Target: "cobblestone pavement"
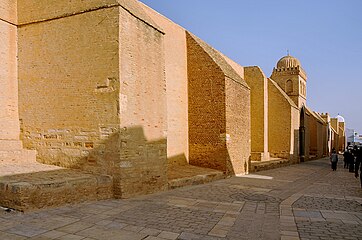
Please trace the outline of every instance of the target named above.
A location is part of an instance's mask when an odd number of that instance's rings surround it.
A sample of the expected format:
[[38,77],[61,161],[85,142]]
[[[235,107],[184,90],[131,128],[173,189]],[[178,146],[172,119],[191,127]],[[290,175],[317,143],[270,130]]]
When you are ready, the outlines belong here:
[[260,172],[256,174],[226,179],[203,185],[193,186],[147,196],[126,200],[109,200],[75,205],[27,213],[7,212],[0,210],[0,240],[30,239],[98,240],[134,240],[191,239],[204,240],[277,239],[287,240],[302,239],[362,239],[362,190],[357,179],[340,165],[336,172],[331,171],[328,158],[296,165]]

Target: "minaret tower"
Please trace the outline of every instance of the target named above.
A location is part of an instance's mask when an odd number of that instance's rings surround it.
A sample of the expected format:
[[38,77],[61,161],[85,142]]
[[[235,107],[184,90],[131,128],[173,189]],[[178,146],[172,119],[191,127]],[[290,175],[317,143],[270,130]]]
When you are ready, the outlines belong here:
[[304,105],[306,105],[306,83],[307,77],[305,72],[301,66],[300,61],[296,58],[289,55],[289,52],[288,55],[283,57],[277,62],[277,66],[273,70],[271,77],[286,93],[294,102],[300,109]]

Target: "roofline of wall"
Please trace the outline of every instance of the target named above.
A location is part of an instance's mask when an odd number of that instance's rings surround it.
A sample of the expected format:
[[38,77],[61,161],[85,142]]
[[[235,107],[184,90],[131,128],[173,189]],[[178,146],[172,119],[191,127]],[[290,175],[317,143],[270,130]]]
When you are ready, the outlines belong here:
[[129,9],[125,7],[119,3],[114,3],[116,4],[111,4],[100,6],[95,7],[80,11],[71,13],[67,13],[54,17],[46,19],[37,20],[29,22],[14,24],[15,25],[19,27],[40,23],[56,20],[68,17],[70,17],[86,13],[100,10],[109,8],[120,7],[126,11],[134,17],[159,32],[163,34],[165,34],[163,30],[159,27],[154,25],[139,17]]
[[10,25],[16,26],[18,25],[10,21],[0,17],[0,21],[6,23]]

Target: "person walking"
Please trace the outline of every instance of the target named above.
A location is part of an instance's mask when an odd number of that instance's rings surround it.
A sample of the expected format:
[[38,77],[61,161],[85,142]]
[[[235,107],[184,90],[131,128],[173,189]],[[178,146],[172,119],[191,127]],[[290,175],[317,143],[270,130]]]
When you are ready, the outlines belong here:
[[355,160],[358,154],[358,147],[355,145],[352,150],[351,152],[352,154],[351,160],[349,164],[349,172],[352,172],[352,174],[355,170]]
[[355,157],[351,150],[349,150],[348,159],[348,166],[349,172],[354,172],[354,161]]
[[338,159],[338,153],[337,155],[336,151],[334,147],[332,150],[332,153],[330,157],[331,165],[333,171],[336,171],[337,167]]
[[344,162],[344,168],[347,168],[348,170],[349,158],[349,152],[348,148],[346,148],[343,154],[344,160],[343,158]]
[[361,187],[362,189],[362,146],[360,146],[358,150],[357,152],[356,150],[356,154],[355,169],[355,176],[357,179],[359,175],[360,178]]

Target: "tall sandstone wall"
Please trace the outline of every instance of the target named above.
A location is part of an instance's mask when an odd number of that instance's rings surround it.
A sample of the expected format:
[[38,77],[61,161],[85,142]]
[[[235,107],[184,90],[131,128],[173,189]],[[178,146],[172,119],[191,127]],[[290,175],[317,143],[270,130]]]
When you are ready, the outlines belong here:
[[324,147],[326,143],[325,137],[325,133],[326,128],[324,124],[322,119],[315,113],[310,111],[309,125],[310,129],[310,142],[309,151],[311,157],[313,155],[314,158],[319,158],[323,157],[325,151],[325,147]]
[[190,164],[211,168],[223,171],[227,174],[238,174],[247,172],[248,163],[247,163],[250,151],[250,90],[238,73],[232,68],[218,52],[190,33],[187,33],[188,67],[189,115],[189,144]]
[[250,113],[251,109],[250,102],[250,89],[236,81],[228,77],[227,77],[225,82],[226,98],[226,134],[225,138],[228,155],[227,166],[228,173],[233,174],[247,174],[250,166],[250,162],[249,160],[251,147],[250,146],[251,141],[250,140],[251,131],[250,126]]
[[186,36],[186,32],[183,28],[160,14],[147,6],[143,4],[144,10],[157,25],[162,27],[162,29],[165,33],[164,40],[165,68],[167,95],[167,157],[170,164],[187,164],[189,160],[188,139],[188,92],[187,85],[188,81],[187,72],[187,57]]
[[255,160],[257,161],[264,160],[268,160],[269,156],[268,149],[268,85],[268,81],[266,77],[260,68],[256,66],[244,67],[245,73],[245,79],[247,83],[251,89],[251,133],[251,160]]
[[121,155],[119,175],[117,174],[120,178],[119,187],[116,192],[116,196],[131,197],[143,193],[150,193],[167,189],[167,114],[165,69],[163,33],[151,26],[133,17],[126,11],[120,8],[120,80],[121,78],[120,96],[121,146],[120,144]]
[[245,78],[245,68],[221,53],[220,54],[230,67],[238,74],[239,78],[234,79],[234,77],[226,77],[226,115],[227,133],[233,137],[226,142],[230,160],[230,164],[229,168],[232,168],[235,174],[247,174],[249,170],[250,166],[251,138],[251,113],[252,109],[251,102],[251,89],[244,80]]
[[93,172],[109,174],[114,178],[115,197],[128,197],[162,190],[167,188],[166,163],[166,96],[163,54],[163,34],[140,8],[137,1],[109,1],[93,0],[81,5],[78,1],[65,2],[61,1],[23,1],[19,11],[21,15],[19,30],[19,74],[20,112],[22,136],[27,147],[38,150],[38,161],[68,167],[84,169]]
[[268,104],[269,108],[269,113],[268,117],[269,125],[269,148],[270,156],[273,157],[288,159],[295,159],[297,153],[295,152],[297,143],[296,142],[295,135],[297,135],[298,127],[299,127],[298,114],[299,112],[297,107],[294,103],[278,85],[277,83],[270,79],[269,78],[268,87],[268,92],[269,100]]
[[89,164],[99,171],[111,173],[112,164],[110,159],[119,158],[118,141],[117,133],[120,127],[120,120],[118,115],[119,77],[119,47],[118,38],[119,12],[118,7],[114,7],[92,11],[57,19],[19,26],[19,105],[24,143],[27,148],[32,148],[38,151],[38,161],[62,166],[79,168],[85,164]]
[[17,13],[16,9],[17,3],[15,0],[1,0],[0,3],[0,73],[0,82],[1,86],[0,91],[0,140],[18,140],[20,131],[19,130],[18,100],[17,63]]

